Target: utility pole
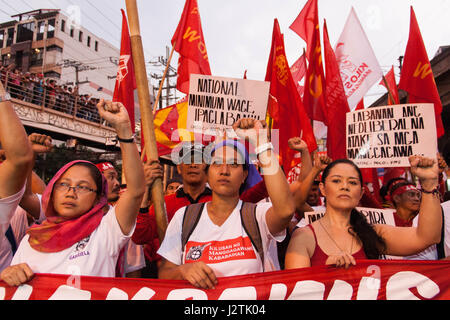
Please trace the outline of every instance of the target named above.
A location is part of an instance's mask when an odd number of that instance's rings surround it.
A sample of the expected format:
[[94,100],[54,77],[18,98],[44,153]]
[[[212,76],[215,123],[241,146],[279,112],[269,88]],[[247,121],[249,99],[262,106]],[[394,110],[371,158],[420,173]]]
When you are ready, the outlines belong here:
[[65,68],[71,67],[75,69],[75,85],[78,86],[82,84],[90,82],[88,80],[84,81],[79,81],[79,73],[88,70],[93,70],[97,68],[86,65],[81,62],[75,60],[65,59],[64,59],[62,63],[58,63],[57,65],[62,67]]
[[[159,99],[159,105],[158,103],[159,108],[163,108],[162,103],[165,99],[165,107],[168,107],[170,104],[170,100],[177,100],[176,91],[176,85],[170,85],[170,79],[176,77],[177,75],[176,69],[169,65],[166,76],[166,80],[165,87],[162,87],[163,92],[165,92],[165,96],[161,95]],[[159,56],[157,62],[153,62],[152,64],[159,64],[165,67],[167,66],[170,53],[169,47],[166,46],[166,58]],[[163,77],[164,76],[154,73],[150,75],[153,79],[159,80],[157,87],[153,86],[153,92],[158,91]],[[173,94],[171,94],[171,89],[175,90]],[[173,98],[170,97],[173,96]]]

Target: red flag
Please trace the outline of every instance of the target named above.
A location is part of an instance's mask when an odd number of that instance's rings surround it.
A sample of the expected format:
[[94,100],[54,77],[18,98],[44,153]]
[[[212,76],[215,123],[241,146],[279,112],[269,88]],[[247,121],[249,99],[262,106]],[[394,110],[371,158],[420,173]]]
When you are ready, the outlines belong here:
[[355,111],[358,110],[363,110],[364,108],[364,99],[363,97],[357,105],[355,109]]
[[189,82],[190,74],[198,74],[211,75],[211,72],[206,47],[203,35],[198,7],[197,0],[187,0],[179,23],[171,42],[175,49],[180,55],[178,63],[178,68],[177,89],[182,92],[187,94],[189,91]]
[[[387,90],[391,93],[389,94],[388,95],[388,104],[390,105],[399,104],[399,96],[395,78],[394,67],[392,66],[390,70],[385,76],[385,77],[386,83],[385,83],[382,79],[379,84],[385,86]],[[395,101],[392,101],[391,96],[391,94],[394,100]],[[387,88],[386,85],[387,82]]]
[[306,74],[303,101],[306,111],[310,119],[320,121],[327,124],[325,101],[325,80],[322,59],[322,53],[320,41],[320,34],[318,18],[317,0],[311,0],[315,7],[316,8],[312,11],[315,15],[312,17],[308,15],[308,19],[313,19],[314,23],[314,27],[312,31],[312,35],[311,42],[307,44],[309,45],[308,54],[308,59],[309,63]]
[[305,76],[307,68],[306,59],[306,55],[305,50],[303,54],[298,60],[297,58],[297,60],[290,68],[291,73],[296,86],[299,93],[300,97],[302,97],[304,93],[304,86],[301,86],[299,83]]
[[121,44],[119,66],[113,96],[113,101],[120,102],[124,105],[128,112],[133,132],[135,131],[134,100],[134,91],[136,88],[136,82],[135,78],[131,47],[131,43],[127,20],[124,10],[121,8],[122,16],[122,27]]
[[285,53],[284,41],[279,26],[277,19],[275,19],[273,33],[271,50],[267,68],[265,80],[270,82],[269,113],[274,120],[274,128],[279,130],[279,138],[280,154],[284,170],[286,175],[295,163],[294,157],[295,152],[288,147],[288,139],[292,137],[302,135],[302,139],[307,143],[310,152],[316,150],[317,146],[310,120],[307,115],[295,86],[289,67]]
[[339,66],[336,60],[335,54],[330,43],[328,35],[327,26],[325,20],[323,35],[325,64],[326,66],[326,100],[328,124],[327,143],[327,154],[334,160],[346,158],[346,113],[350,111],[342,80],[340,74]]
[[297,17],[294,21],[289,28],[295,32],[306,42],[307,46],[307,51],[308,53],[307,58],[310,59],[311,51],[314,47],[312,44],[313,38],[313,34],[314,30],[318,24],[318,4],[317,0],[309,0],[305,5]]
[[410,29],[408,42],[406,48],[399,86],[399,88],[409,93],[408,103],[434,103],[437,134],[437,138],[444,134],[444,129],[441,117],[442,105],[430,64],[414,11],[411,5]]

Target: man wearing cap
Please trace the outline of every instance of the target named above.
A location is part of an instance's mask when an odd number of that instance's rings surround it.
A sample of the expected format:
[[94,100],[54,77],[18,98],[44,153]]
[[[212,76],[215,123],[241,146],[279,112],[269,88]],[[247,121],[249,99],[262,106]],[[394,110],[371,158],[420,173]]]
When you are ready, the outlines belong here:
[[[116,276],[121,277],[140,277],[141,275],[139,271],[146,266],[143,253],[143,247],[134,243],[133,241],[129,241],[127,246],[125,246],[119,256],[116,268]],[[108,191],[107,198],[110,205],[114,206],[120,197],[121,187],[118,174],[112,163],[108,161],[100,161],[95,164],[105,177],[108,185]]]

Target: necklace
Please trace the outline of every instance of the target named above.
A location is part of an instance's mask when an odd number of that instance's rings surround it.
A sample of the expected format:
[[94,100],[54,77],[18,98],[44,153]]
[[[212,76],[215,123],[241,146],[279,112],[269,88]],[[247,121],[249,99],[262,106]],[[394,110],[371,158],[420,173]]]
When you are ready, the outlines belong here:
[[[334,239],[329,233],[325,227],[323,225],[321,221],[321,219],[318,219],[319,223],[328,236],[333,242],[338,249],[342,252],[345,253],[345,250],[342,250],[339,245],[338,245]],[[351,256],[353,245],[353,239],[354,237],[352,236],[350,251],[349,255],[350,254]]]

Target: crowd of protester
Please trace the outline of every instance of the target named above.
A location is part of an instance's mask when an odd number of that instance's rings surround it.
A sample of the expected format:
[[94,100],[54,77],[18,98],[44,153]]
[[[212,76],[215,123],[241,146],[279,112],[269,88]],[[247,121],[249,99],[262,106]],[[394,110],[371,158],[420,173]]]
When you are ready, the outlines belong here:
[[[77,159],[63,166],[46,186],[33,172],[33,160],[36,153],[52,152],[52,137],[39,134],[27,135],[10,102],[0,102],[0,140],[3,150],[4,160],[0,166],[0,212],[1,218],[0,251],[0,279],[13,287],[25,283],[36,273],[66,274],[75,265],[78,275],[109,277],[133,277],[186,280],[195,287],[206,289],[213,288],[222,277],[321,265],[349,268],[361,259],[381,259],[391,255],[401,259],[420,259],[431,260],[446,259],[450,254],[448,201],[444,202],[446,158],[431,159],[419,156],[410,157],[409,175],[397,176],[383,183],[383,194],[375,194],[367,187],[360,169],[351,161],[344,159],[331,159],[325,155],[310,154],[306,144],[299,136],[289,139],[289,147],[302,155],[302,168],[297,180],[289,185],[272,145],[267,139],[267,128],[264,122],[251,119],[240,119],[232,126],[238,137],[254,145],[258,163],[251,161],[247,148],[236,139],[216,140],[213,148],[205,148],[202,144],[188,143],[180,149],[177,171],[182,179],[166,180],[165,207],[169,223],[164,236],[160,237],[150,190],[155,180],[164,178],[164,171],[158,159],[150,159],[143,164],[134,140],[128,113],[122,104],[101,100],[96,106],[98,114],[115,129],[121,147],[122,167],[126,185],[121,184],[115,165],[107,161],[95,163]],[[395,212],[395,225],[370,224],[357,208],[362,206],[380,208],[391,207]],[[308,224],[304,213],[322,208],[325,213],[321,219]],[[11,85],[10,94],[33,103],[36,94],[28,95]],[[243,251],[236,254],[226,248]],[[0,83],[0,96],[5,93]],[[20,88],[27,82],[22,78]]]
[[72,86],[64,84],[59,84],[56,79],[44,77],[42,73],[21,72],[19,69],[14,67],[14,65],[4,66],[0,64],[0,78],[6,90],[10,93],[11,97],[17,99],[40,106],[75,116],[75,117],[86,120],[99,123],[100,119],[96,106],[100,99],[93,97],[88,94],[79,94],[78,90],[78,86]]

